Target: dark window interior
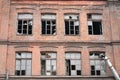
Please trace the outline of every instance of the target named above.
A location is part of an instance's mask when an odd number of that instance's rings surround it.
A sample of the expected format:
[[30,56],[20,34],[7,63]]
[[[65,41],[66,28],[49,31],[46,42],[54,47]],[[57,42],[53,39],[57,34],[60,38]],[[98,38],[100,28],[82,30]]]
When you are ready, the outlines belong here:
[[18,20],[18,31],[16,31],[20,34],[26,34],[24,35],[30,34],[28,35],[32,34],[32,26],[31,21],[33,20]]
[[100,30],[102,30],[101,23],[101,22],[94,21],[93,24],[93,34],[96,35],[102,34],[102,31]]
[[56,21],[54,20],[42,20],[42,34],[50,34],[55,35],[56,31]]

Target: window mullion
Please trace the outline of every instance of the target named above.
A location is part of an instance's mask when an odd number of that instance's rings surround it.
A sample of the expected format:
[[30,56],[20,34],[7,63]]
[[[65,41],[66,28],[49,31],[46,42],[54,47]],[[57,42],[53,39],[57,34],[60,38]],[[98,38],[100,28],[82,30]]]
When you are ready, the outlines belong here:
[[71,25],[70,24],[71,20],[69,20],[69,36],[71,33],[70,34],[71,29],[70,27]]
[[22,69],[21,71],[22,63],[21,58],[20,60],[20,75],[21,77]]
[[52,34],[52,20],[50,20],[50,34]]
[[73,21],[74,25],[73,24],[74,28],[74,36],[76,31],[75,30],[76,25],[75,27],[75,20]]
[[91,25],[92,29],[92,35],[94,35],[93,24],[93,20],[92,22],[92,27]]
[[21,31],[22,29],[21,33],[23,34],[23,27],[24,23],[23,25],[24,20],[22,20],[22,27]]
[[47,20],[45,20],[45,34],[47,34]]
[[26,29],[28,35],[29,30],[28,32],[29,28],[28,30],[28,20],[26,20],[27,22],[27,31]]

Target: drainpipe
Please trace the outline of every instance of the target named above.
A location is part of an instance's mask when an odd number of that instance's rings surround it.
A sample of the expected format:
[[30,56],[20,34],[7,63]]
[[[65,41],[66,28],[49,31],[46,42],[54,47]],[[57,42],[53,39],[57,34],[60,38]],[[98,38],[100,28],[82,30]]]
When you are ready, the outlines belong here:
[[102,53],[99,57],[102,59],[104,59],[107,63],[111,70],[116,80],[120,80],[120,78],[117,72],[114,67],[113,67],[111,62],[110,61],[108,57],[103,54]]

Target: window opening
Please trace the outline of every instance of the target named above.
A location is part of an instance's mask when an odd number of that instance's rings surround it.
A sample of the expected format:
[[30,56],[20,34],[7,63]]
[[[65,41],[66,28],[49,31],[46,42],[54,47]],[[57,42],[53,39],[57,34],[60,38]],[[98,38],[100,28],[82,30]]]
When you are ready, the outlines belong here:
[[56,53],[49,53],[45,52],[47,53],[41,53],[41,75],[56,75]]
[[102,15],[98,14],[89,14],[87,15],[88,21],[88,33],[91,35],[102,35]]
[[28,75],[26,76],[31,75],[31,62],[32,64],[31,59],[32,61],[31,53],[25,53],[27,52],[23,53],[25,52],[20,52],[16,53],[16,66],[15,75],[19,76],[23,76]]
[[49,35],[47,34],[52,35],[56,35],[56,15],[52,14],[42,14],[42,34],[44,34]]
[[66,75],[73,76],[81,75],[81,62],[80,53],[66,53]]
[[32,25],[33,21],[32,22],[33,17],[32,14],[18,14],[18,26],[17,33],[19,34],[23,34],[28,35],[32,34],[32,27],[33,23]]
[[90,63],[91,71],[91,75],[103,75],[104,76],[106,72],[105,73],[106,69],[106,65],[105,60],[104,60],[100,58],[99,57],[100,54],[104,54],[104,52],[90,52]]
[[68,35],[78,35],[79,33],[79,16],[77,15],[71,14],[67,14],[64,16],[65,20],[65,34]]

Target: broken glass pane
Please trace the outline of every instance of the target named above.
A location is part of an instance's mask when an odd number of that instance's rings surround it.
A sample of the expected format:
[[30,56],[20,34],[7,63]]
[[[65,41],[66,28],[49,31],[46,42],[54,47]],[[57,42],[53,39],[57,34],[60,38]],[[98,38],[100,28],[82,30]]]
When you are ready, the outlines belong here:
[[21,75],[25,75],[26,74],[25,70],[22,70],[21,73]]
[[46,75],[51,75],[51,73],[52,72],[48,71],[47,70]]
[[76,70],[76,65],[71,65],[71,67],[72,69],[70,70]]
[[16,58],[21,58],[21,53],[16,53]]
[[66,19],[76,19],[77,20],[78,19],[78,15],[74,14],[67,14],[63,17]]
[[81,70],[77,70],[77,75],[81,75]]
[[19,75],[18,76],[20,75],[20,70],[15,70],[15,75]]
[[101,75],[101,74],[100,70],[96,70],[96,75]]

